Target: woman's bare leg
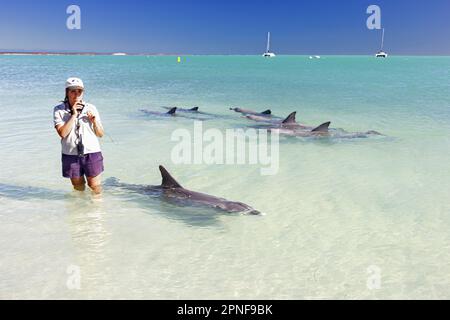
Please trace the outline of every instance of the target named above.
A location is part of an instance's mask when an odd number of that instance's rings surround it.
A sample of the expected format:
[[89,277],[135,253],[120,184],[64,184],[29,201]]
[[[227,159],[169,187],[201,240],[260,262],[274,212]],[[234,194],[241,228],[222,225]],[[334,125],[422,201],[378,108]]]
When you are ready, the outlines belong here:
[[101,180],[101,176],[99,174],[98,176],[92,177],[87,177],[87,181],[89,186],[92,190],[94,194],[101,194],[102,190]]
[[71,182],[75,190],[79,191],[83,191],[85,190],[85,186],[86,180],[85,182],[84,175],[83,177],[75,178],[71,178]]

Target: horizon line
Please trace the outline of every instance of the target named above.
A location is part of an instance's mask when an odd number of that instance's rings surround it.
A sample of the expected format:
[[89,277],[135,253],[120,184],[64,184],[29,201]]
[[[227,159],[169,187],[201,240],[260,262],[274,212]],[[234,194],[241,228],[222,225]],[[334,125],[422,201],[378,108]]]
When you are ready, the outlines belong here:
[[[48,51],[44,50],[4,50],[0,49],[0,55],[69,55],[92,56],[262,56],[262,54],[255,54],[243,53],[239,54],[213,53],[194,53],[147,53],[143,52],[139,53],[133,53],[120,51],[110,52],[88,51],[64,51],[52,50]],[[376,54],[374,53],[332,53],[328,54],[318,54],[322,56],[371,56]],[[450,56],[450,54],[416,54],[412,53],[406,54],[401,54],[389,53],[389,56],[440,56],[445,57]],[[296,54],[292,53],[287,54],[277,53],[276,56],[312,56],[317,55],[316,53],[312,54],[300,53]]]

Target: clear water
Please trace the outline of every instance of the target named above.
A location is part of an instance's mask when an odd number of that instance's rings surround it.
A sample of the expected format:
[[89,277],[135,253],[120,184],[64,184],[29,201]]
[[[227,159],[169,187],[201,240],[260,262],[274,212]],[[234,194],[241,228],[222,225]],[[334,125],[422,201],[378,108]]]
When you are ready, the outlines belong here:
[[[185,56],[178,65],[175,57],[152,57],[0,56],[0,140],[2,168],[0,174],[0,298],[27,298],[270,299],[450,298],[450,178],[450,57],[390,57],[384,60],[367,57],[324,57],[315,61],[302,56],[282,56],[269,60],[258,57]],[[156,110],[163,105],[199,106],[205,111],[231,117],[204,121],[205,127],[224,129],[248,125],[247,121],[227,109],[232,106],[263,110],[269,108],[282,117],[295,110],[300,121],[312,125],[331,120],[334,127],[355,131],[378,130],[388,138],[326,141],[282,138],[280,146],[280,170],[276,176],[262,176],[258,166],[178,165],[171,164],[170,153],[175,144],[169,137],[176,128],[192,129],[192,120],[182,118],[164,119],[144,116],[137,111],[141,108]],[[160,183],[158,164],[164,164],[183,185],[191,189],[244,202],[264,212],[264,216],[250,216],[176,207],[136,192],[106,188],[101,200],[72,192],[69,182],[61,177],[59,140],[52,126],[52,109],[63,96],[63,83],[68,76],[81,76],[87,87],[86,100],[98,106],[108,135],[102,141],[106,170],[103,178],[116,177],[124,182],[142,185]],[[68,267],[79,266],[81,286],[79,290],[67,285],[71,278]],[[380,288],[369,287],[371,265],[379,268]]]

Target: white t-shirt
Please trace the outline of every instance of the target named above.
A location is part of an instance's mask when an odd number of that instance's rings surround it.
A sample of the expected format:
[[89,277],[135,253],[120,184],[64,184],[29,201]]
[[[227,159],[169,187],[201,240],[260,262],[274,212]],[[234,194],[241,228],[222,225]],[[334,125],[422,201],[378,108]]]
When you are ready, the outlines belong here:
[[[85,103],[85,106],[75,121],[71,130],[67,137],[61,139],[62,153],[68,155],[78,155],[78,151],[77,147],[78,137],[76,131],[76,129],[78,122],[80,126],[78,131],[81,136],[82,142],[84,146],[84,154],[96,153],[101,151],[99,140],[95,133],[93,126],[87,115],[89,111],[95,116],[98,125],[102,126],[99,114],[95,106],[91,104]],[[63,103],[54,108],[54,126],[65,123],[71,118],[71,112],[69,106]]]

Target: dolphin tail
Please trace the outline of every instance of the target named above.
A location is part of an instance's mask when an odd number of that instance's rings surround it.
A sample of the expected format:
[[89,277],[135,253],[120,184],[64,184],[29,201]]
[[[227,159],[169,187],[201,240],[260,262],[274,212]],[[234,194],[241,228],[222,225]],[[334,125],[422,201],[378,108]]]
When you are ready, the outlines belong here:
[[267,110],[266,110],[262,112],[261,113],[261,114],[270,115],[271,114],[271,110],[269,109]]
[[167,113],[167,114],[174,115],[177,109],[177,107],[174,107],[170,109]]
[[282,121],[283,124],[287,124],[296,123],[296,112],[292,112],[287,118]]
[[162,181],[161,186],[164,188],[182,188],[182,187],[170,174],[161,164],[159,167],[160,173],[161,171]]
[[331,122],[328,122],[324,123],[317,127],[312,130],[311,132],[328,132],[328,129]]
[[198,111],[199,107],[194,107],[189,110],[191,111]]

